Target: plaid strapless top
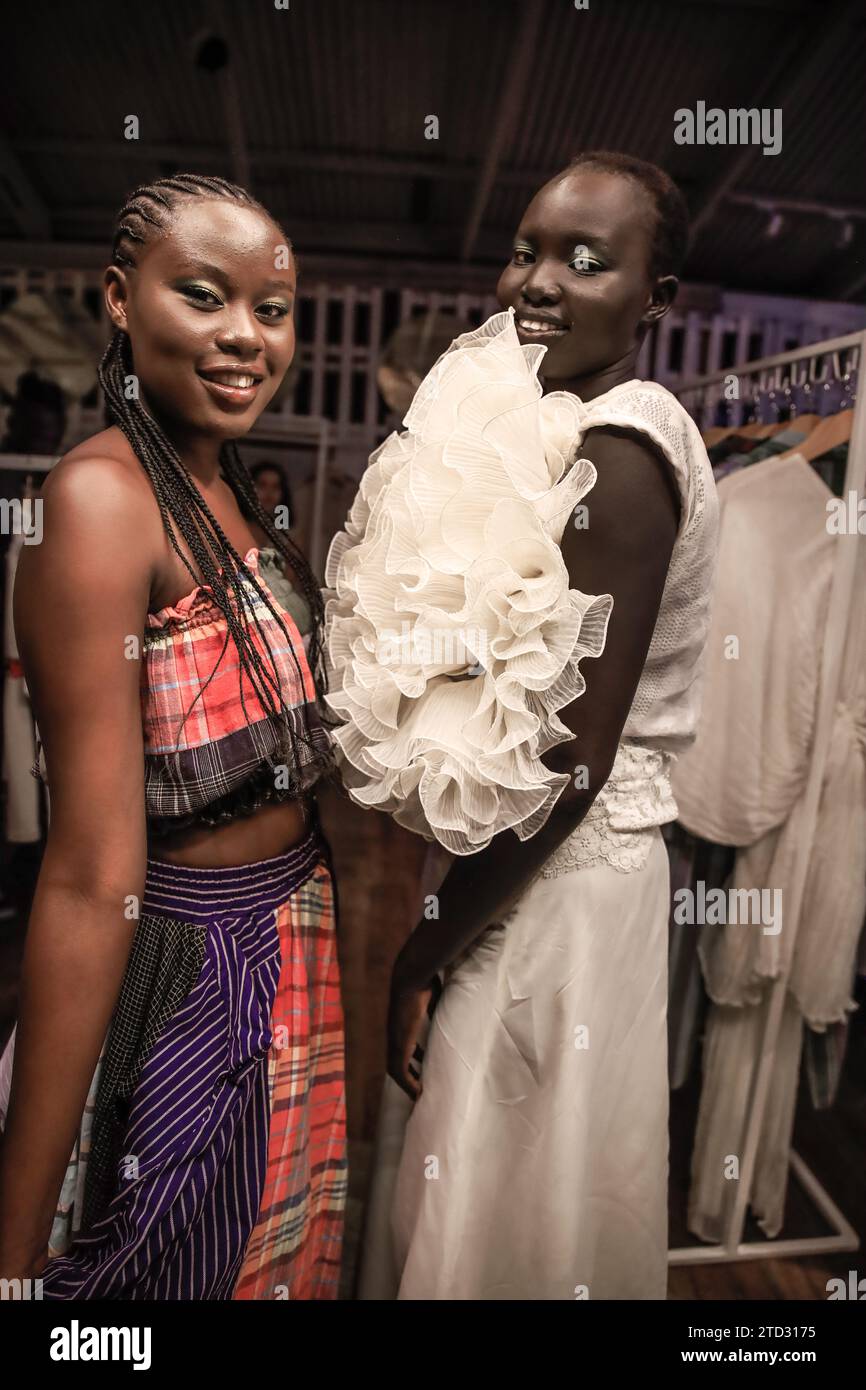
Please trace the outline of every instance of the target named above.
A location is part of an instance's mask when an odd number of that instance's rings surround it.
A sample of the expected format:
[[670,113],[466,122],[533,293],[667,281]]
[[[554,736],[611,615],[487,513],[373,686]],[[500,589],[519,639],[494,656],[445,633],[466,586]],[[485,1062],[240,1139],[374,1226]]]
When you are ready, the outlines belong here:
[[[145,797],[149,839],[192,825],[214,825],[254,812],[261,804],[298,798],[334,767],[333,743],[319,716],[314,683],[302,637],[293,618],[281,605],[260,573],[258,548],[252,548],[243,559],[283,620],[289,640],[249,579],[242,579],[245,598],[241,619],[261,659],[265,681],[278,705],[277,682],[300,753],[296,762],[285,721],[265,708],[239,659],[225,616],[214,600],[210,585],[201,584],[177,603],[148,614],[143,639],[140,688],[144,745]],[[33,772],[44,779],[45,769],[40,743]],[[270,658],[253,614],[267,638]]]

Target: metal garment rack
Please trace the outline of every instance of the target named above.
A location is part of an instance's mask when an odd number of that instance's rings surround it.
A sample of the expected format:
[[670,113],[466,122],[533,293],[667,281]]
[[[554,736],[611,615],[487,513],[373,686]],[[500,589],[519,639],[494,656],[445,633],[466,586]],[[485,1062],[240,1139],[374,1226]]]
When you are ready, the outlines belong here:
[[[669,1265],[739,1261],[857,1250],[860,1244],[858,1235],[825,1188],[792,1146],[790,1157],[791,1169],[835,1233],[827,1236],[744,1242],[743,1235],[763,1120],[773,1072],[788,978],[774,979],[759,1007],[763,1013],[762,1046],[752,1080],[739,1180],[726,1207],[724,1240],[717,1245],[669,1249]],[[804,367],[813,383],[818,359],[831,362],[839,373],[840,354],[850,354],[849,369],[857,365],[858,379],[845,479],[845,498],[852,490],[860,497],[866,496],[866,398],[862,378],[866,362],[866,332],[860,332],[726,369],[677,385],[677,397],[697,397],[700,427],[706,427],[706,415],[723,397],[722,384],[731,377],[756,379],[760,389],[781,389],[802,384],[799,368]],[[866,558],[866,536],[837,535],[828,617],[821,656],[818,700],[811,760],[804,798],[804,823],[809,845],[813,842],[847,637],[849,633],[858,565]],[[796,860],[791,886],[786,895],[786,925],[795,935],[799,928],[809,855],[799,855]],[[827,379],[823,371],[816,384]]]

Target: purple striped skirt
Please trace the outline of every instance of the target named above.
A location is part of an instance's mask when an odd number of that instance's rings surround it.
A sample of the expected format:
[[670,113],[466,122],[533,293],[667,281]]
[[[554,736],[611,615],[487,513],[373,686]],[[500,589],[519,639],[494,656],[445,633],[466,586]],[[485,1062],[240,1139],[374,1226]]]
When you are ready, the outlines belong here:
[[302,844],[274,858],[235,868],[192,869],[149,859],[142,909],[118,1004],[100,1058],[87,1160],[81,1227],[69,1251],[50,1260],[42,1273],[44,1299],[128,1299],[333,1298],[337,1295],[346,1186],[343,1026],[336,950],[335,901],[328,845],[315,824]]

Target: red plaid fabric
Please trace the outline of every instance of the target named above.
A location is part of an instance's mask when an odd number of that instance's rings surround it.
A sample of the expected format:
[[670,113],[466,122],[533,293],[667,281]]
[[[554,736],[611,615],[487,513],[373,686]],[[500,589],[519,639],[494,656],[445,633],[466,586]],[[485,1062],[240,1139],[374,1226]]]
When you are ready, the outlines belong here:
[[323,860],[312,875],[279,909],[276,916],[281,948],[281,970],[271,1017],[273,1041],[269,1054],[270,1121],[266,1175],[258,1216],[232,1296],[236,1300],[282,1299],[327,1300],[338,1298],[347,1181],[343,1019],[336,939],[335,895],[329,866]]
[[[147,616],[141,675],[141,696],[145,754],[145,794],[148,817],[178,817],[192,814],[242,787],[269,759],[280,765],[292,751],[284,726],[262,704],[240,660],[224,615],[215,602],[209,585],[199,585],[188,597]],[[300,633],[290,614],[278,602],[259,573],[257,547],[246,554],[245,562],[283,619],[289,640],[247,577],[242,581],[244,596],[241,618],[263,662],[265,679],[275,692],[280,687],[301,751],[301,767],[289,766],[293,795],[312,786],[333,763],[333,746],[318,714],[315,686]],[[272,661],[253,616],[266,636]],[[306,732],[304,712],[312,731],[312,742]]]

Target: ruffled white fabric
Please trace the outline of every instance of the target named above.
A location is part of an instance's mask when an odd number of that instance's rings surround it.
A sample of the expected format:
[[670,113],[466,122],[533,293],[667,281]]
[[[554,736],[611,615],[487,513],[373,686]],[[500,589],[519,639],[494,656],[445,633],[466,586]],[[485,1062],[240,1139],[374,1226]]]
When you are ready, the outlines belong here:
[[525,840],[542,828],[569,777],[548,770],[540,760],[546,750],[575,736],[557,715],[586,689],[579,662],[603,652],[613,599],[572,590],[559,545],[566,521],[597,480],[592,462],[573,458],[585,408],[564,391],[543,396],[537,373],[546,348],[519,344],[510,309],[456,340],[423,380],[405,420],[406,432],[392,434],[372,457],[345,525],[331,543],[326,564],[326,648],[331,708],[346,721],[333,731],[344,784],[355,802],[389,812],[398,823],[460,855],[475,853],[506,827]]

